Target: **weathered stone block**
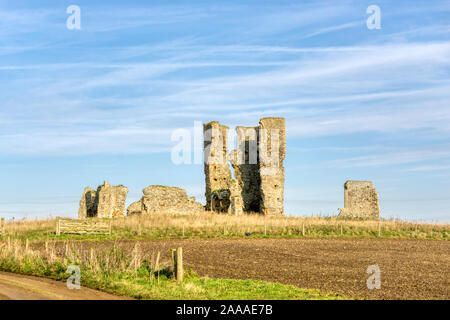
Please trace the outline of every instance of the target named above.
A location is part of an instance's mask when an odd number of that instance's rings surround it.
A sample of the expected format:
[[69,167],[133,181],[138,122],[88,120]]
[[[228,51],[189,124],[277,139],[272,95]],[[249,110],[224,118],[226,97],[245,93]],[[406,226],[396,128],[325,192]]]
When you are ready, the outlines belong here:
[[219,199],[217,192],[230,189],[231,177],[231,172],[229,167],[227,158],[228,154],[227,150],[228,140],[228,127],[221,125],[216,121],[204,124],[204,162],[206,193],[205,191],[206,207],[208,210],[212,210],[212,200],[213,192],[215,192],[215,206],[220,202],[224,205],[228,205],[226,208],[221,208],[221,211],[225,210],[225,212],[228,210],[229,204],[229,199]]
[[285,142],[285,118],[263,118],[260,120],[259,133],[259,157],[260,161],[259,165],[261,184],[260,188],[261,192],[261,213],[268,215],[284,215],[284,188],[285,174],[283,164],[286,149]]
[[78,214],[79,219],[83,219],[89,217],[96,217],[97,213],[98,200],[96,191],[92,190],[90,187],[86,187],[81,198],[80,203]]
[[106,218],[121,217],[125,215],[125,202],[128,190],[124,185],[112,186],[105,180],[104,184],[99,186],[96,192],[87,186],[84,191],[80,202],[80,206],[78,215],[80,219],[91,217]]
[[141,200],[134,202],[128,206],[127,211],[127,216],[136,215],[142,214],[143,210],[143,206],[142,199]]
[[191,213],[200,212],[204,210],[203,204],[195,201],[195,197],[188,197],[186,191],[183,189],[175,187],[169,187],[156,185],[152,185],[143,190],[144,196],[138,201],[131,204],[127,210],[127,215],[140,214],[165,213]]
[[231,198],[230,213],[233,215],[239,215],[243,214],[244,210],[243,209],[243,204],[242,197],[240,196],[234,196],[232,197]]
[[125,216],[125,205],[126,197],[129,189],[122,185],[115,186],[111,186],[106,180],[105,183],[99,187],[97,191],[98,197],[98,203],[97,216],[100,218],[108,218],[121,217]]
[[355,181],[349,180],[344,185],[344,208],[340,208],[339,217],[371,219],[379,219],[380,213],[378,198],[378,194],[372,182],[368,181]]

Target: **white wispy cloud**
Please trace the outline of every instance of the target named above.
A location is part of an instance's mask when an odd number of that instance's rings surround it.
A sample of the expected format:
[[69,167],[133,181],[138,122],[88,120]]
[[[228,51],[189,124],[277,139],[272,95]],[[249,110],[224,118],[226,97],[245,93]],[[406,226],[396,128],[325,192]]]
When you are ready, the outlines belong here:
[[417,166],[404,169],[403,171],[421,172],[434,171],[445,171],[450,170],[450,165],[424,165],[422,166]]
[[[49,70],[54,74],[62,69],[77,71],[69,77],[42,84],[43,79],[36,79],[36,85],[28,89],[29,95],[16,99],[7,100],[3,106],[18,113],[5,113],[3,121],[10,121],[17,130],[23,120],[24,132],[2,136],[3,152],[64,152],[69,146],[73,149],[83,148],[83,152],[113,152],[117,150],[118,140],[99,149],[82,147],[100,139],[97,132],[86,130],[85,125],[93,121],[103,123],[107,132],[147,119],[162,119],[170,117],[175,120],[165,131],[166,140],[155,132],[145,135],[151,141],[168,141],[169,132],[181,124],[184,119],[205,119],[218,116],[232,121],[236,118],[251,118],[268,115],[289,115],[288,130],[290,138],[334,135],[368,131],[383,132],[428,128],[444,131],[450,115],[447,106],[449,101],[447,81],[439,69],[449,64],[449,58],[446,54],[450,49],[450,43],[442,42],[361,47],[332,51],[322,48],[318,51],[313,48],[314,56],[307,59],[280,62],[247,61],[204,61],[169,63],[165,62],[113,64],[106,63],[58,64],[29,66],[31,73],[35,68]],[[175,81],[163,79],[169,74],[185,70],[241,67],[256,66],[255,72],[219,77],[186,78],[182,73]],[[157,91],[151,94],[91,97],[90,92],[102,88],[128,88],[141,89],[154,87]],[[60,133],[67,127],[52,130],[53,134],[43,134],[38,122],[53,127],[51,121],[65,125],[72,124],[73,135],[68,136]],[[421,84],[417,89],[391,90],[401,84]],[[168,150],[157,144],[157,148],[138,148],[128,145],[124,150]],[[34,114],[32,118],[20,116],[23,112]],[[321,88],[327,88],[327,95],[319,95]],[[31,122],[36,125],[35,129],[24,125]],[[427,65],[426,69],[417,69],[416,65]],[[133,137],[133,131],[128,131],[127,139]],[[22,80],[30,86],[30,79],[26,78]],[[272,70],[268,71],[260,70],[267,67]],[[98,70],[92,76],[91,69]],[[115,108],[104,108],[105,104]],[[391,78],[384,80],[388,74]]]
[[[0,119],[4,125],[0,134],[1,153],[67,153],[114,152],[119,149],[125,152],[167,150],[161,141],[168,142],[171,130],[196,120],[223,119],[231,124],[244,119],[271,115],[288,116],[288,132],[291,139],[371,132],[383,133],[424,129],[447,134],[449,81],[444,70],[450,66],[450,45],[449,41],[355,44],[344,46],[293,46],[245,41],[246,35],[231,44],[210,42],[206,35],[183,35],[178,38],[113,47],[106,56],[93,51],[86,54],[87,60],[45,63],[0,65],[0,74],[13,75],[5,86],[3,108],[0,112]],[[180,23],[218,18],[233,21],[232,16],[222,17],[223,13],[241,12],[246,6],[220,6],[209,8],[178,6],[136,9],[87,7],[85,11],[88,18],[98,14],[95,20],[86,19],[90,29],[104,32],[126,30],[150,23]],[[306,5],[290,10],[261,11],[252,20],[240,22],[239,27],[247,26],[250,34],[265,40],[264,30],[270,29],[272,34],[307,26],[306,37],[334,32],[341,32],[364,23],[364,19],[337,23],[333,19],[352,7],[348,3],[339,7],[328,2],[328,6]],[[33,11],[4,12],[5,21],[19,26],[18,31],[27,30],[35,23],[44,23],[45,29],[54,23],[56,10]],[[150,142],[143,149],[126,142],[135,136]],[[85,147],[105,139],[99,132],[104,132],[112,140],[99,148]],[[152,121],[158,123],[155,130],[147,130],[146,124]],[[111,25],[110,16],[116,16],[119,23]],[[99,130],[89,129],[94,124]]]
[[332,160],[327,163],[332,167],[337,167],[341,168],[350,167],[366,167],[377,166],[400,165],[433,160],[446,159],[450,159],[450,145],[442,145],[432,148],[417,148],[413,150],[395,151],[381,154],[377,154]]
[[333,32],[343,30],[360,26],[364,25],[365,22],[361,20],[357,20],[359,21],[355,21],[341,24],[323,28],[321,28],[317,30],[302,36],[302,38],[308,38]]

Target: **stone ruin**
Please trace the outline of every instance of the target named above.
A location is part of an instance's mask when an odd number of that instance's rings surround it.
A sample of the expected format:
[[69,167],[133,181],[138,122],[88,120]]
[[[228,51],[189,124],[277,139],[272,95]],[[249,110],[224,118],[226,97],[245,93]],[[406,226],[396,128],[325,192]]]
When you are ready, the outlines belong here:
[[[144,214],[149,214],[158,212],[169,213],[193,213],[205,210],[203,204],[196,202],[195,197],[188,197],[186,191],[180,188],[152,185],[143,190],[144,195],[140,200],[131,204],[127,209],[127,215]],[[112,186],[105,180],[104,184],[99,186],[96,192],[89,187],[85,187],[81,200],[78,215],[78,219],[91,218],[112,218],[125,216],[125,203],[128,191],[124,185]]]
[[183,189],[175,187],[169,187],[156,185],[152,185],[143,190],[144,195],[140,200],[131,204],[127,210],[127,216],[136,215],[156,213],[192,213],[204,211],[204,206],[200,203],[195,201],[195,197],[188,197],[187,192]]
[[378,194],[372,182],[368,181],[356,181],[348,180],[344,185],[344,208],[340,208],[339,217],[350,218],[375,219],[379,219],[380,215],[380,211],[378,199]]
[[128,190],[124,185],[112,186],[105,180],[104,184],[99,186],[96,192],[89,187],[86,187],[81,198],[78,215],[79,219],[91,217],[106,218],[123,217],[125,214],[125,202]]
[[[283,162],[285,155],[285,118],[262,118],[258,127],[237,127],[237,149],[228,154],[228,127],[223,125],[216,121],[204,124],[204,150],[205,162],[204,166],[206,187],[206,210],[234,214],[249,213],[253,212],[268,215],[284,215],[284,171]],[[228,160],[234,169],[235,180],[232,176]]]
[[[285,174],[283,164],[286,150],[285,141],[285,118],[262,118],[257,127],[236,127],[237,141],[237,149],[228,153],[228,128],[217,121],[213,121],[203,125],[204,141],[204,168],[206,189],[205,193],[206,201],[205,207],[193,197],[188,197],[186,191],[180,188],[153,185],[144,189],[142,198],[127,207],[127,215],[137,215],[161,212],[168,213],[193,213],[206,210],[237,215],[245,213],[258,213],[266,215],[284,215],[284,184]],[[125,216],[125,202],[128,190],[124,185],[112,186],[106,181],[95,191],[88,187],[83,191],[78,215],[80,219],[91,217],[110,218]],[[377,193],[371,181],[350,181],[345,182],[345,207],[340,209],[339,217],[365,219],[379,219],[380,213]],[[234,180],[230,166],[234,173]]]

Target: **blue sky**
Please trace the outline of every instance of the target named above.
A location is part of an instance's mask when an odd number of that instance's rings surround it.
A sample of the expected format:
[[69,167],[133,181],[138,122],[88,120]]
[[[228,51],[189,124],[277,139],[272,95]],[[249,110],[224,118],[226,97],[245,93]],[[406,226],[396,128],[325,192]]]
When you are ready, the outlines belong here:
[[[182,187],[204,202],[204,177],[202,164],[176,165],[171,162],[170,151],[176,143],[169,138],[176,128],[192,129],[195,121],[207,122],[217,120],[231,127],[256,125],[262,116],[281,116],[287,119],[287,138],[285,208],[289,215],[334,215],[343,204],[343,185],[346,180],[372,180],[378,190],[382,216],[422,221],[450,222],[450,1],[438,1],[206,1],[16,1],[0,1],[0,216],[11,218],[59,216],[76,217],[80,196],[85,186],[95,187],[106,180],[113,184],[124,184],[130,189],[127,204],[140,198],[144,187],[154,184]],[[68,5],[78,5],[81,10],[81,30],[69,30],[66,26]],[[368,5],[378,5],[381,10],[381,29],[369,30],[366,25]]]

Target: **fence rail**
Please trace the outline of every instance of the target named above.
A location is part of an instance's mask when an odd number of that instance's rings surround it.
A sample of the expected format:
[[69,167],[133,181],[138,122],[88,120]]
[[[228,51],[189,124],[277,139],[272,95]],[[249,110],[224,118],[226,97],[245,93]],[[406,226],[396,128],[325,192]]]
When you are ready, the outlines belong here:
[[106,234],[111,235],[111,220],[93,219],[95,218],[81,219],[77,220],[75,219],[63,218],[57,217],[56,222],[56,235],[65,234]]

